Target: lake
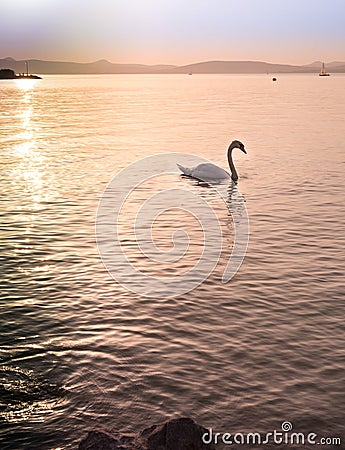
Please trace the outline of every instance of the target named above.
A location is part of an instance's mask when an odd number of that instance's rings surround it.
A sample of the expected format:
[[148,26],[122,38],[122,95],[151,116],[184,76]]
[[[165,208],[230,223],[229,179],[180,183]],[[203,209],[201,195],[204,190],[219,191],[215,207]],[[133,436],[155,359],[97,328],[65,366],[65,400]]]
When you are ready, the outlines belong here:
[[[270,432],[289,420],[294,431],[313,432],[321,436],[342,436],[344,417],[344,362],[345,170],[344,133],[345,75],[279,75],[274,83],[271,75],[120,75],[46,76],[41,80],[0,80],[1,140],[1,292],[0,449],[73,449],[88,430],[103,426],[127,433],[173,417],[187,416],[219,432]],[[95,229],[98,207],[104,191],[113,179],[111,199],[118,199],[125,184],[117,183],[119,171],[144,158],[172,152],[171,167],[194,154],[227,169],[226,149],[234,138],[244,142],[248,155],[234,149],[233,155],[239,176],[238,185],[230,183],[215,188],[181,176],[178,169],[163,174],[166,163],[158,156],[134,174],[131,184],[140,183],[126,200],[117,223],[121,242],[129,262],[145,277],[153,277],[151,295],[141,295],[142,278],[135,275],[119,284],[104,266],[97,247]],[[157,194],[151,207],[153,225],[139,228],[151,234],[160,255],[167,255],[166,261],[150,261],[140,249],[133,225],[143,203]],[[226,284],[221,281],[234,245],[237,211],[240,222],[247,215],[250,229],[248,247],[238,271]],[[180,233],[188,233],[189,243],[179,256],[168,260]],[[204,273],[195,267],[206,242],[208,260],[216,263]],[[219,236],[203,208],[213,211],[221,232]],[[184,275],[190,273],[191,290],[173,291],[186,285]],[[158,290],[158,281],[172,280],[170,289]],[[124,268],[118,260],[112,268],[115,279]],[[110,224],[116,224],[109,205]],[[196,204],[194,214],[187,209]]]

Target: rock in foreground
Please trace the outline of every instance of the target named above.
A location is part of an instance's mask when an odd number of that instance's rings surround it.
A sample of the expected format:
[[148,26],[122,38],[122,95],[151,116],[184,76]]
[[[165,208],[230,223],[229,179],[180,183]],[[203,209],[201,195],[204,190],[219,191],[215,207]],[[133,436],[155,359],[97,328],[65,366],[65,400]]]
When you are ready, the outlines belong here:
[[104,430],[90,431],[85,439],[82,440],[79,445],[79,450],[214,450],[214,446],[209,444],[204,444],[202,440],[202,436],[207,430],[189,418],[182,418],[169,421],[159,425],[154,425],[135,435],[121,435],[121,434]]

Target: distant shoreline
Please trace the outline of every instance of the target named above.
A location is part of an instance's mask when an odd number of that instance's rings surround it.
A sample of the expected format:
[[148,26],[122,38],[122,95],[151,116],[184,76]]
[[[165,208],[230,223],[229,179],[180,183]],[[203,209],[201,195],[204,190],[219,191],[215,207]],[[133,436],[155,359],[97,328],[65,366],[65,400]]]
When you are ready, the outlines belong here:
[[[51,73],[47,74],[40,74],[44,76],[44,78],[51,76],[88,76],[95,75],[100,76],[135,75],[179,75],[184,77],[189,74],[183,73],[122,73]],[[302,73],[295,72],[285,73],[281,72],[263,73],[256,73],[199,73],[191,74],[196,76],[201,75],[227,75],[231,76],[242,75],[250,76],[251,75],[257,75],[270,77],[274,76],[295,75],[315,76],[318,75],[318,72],[300,72]],[[341,72],[335,73],[331,72],[331,75],[335,76],[338,75],[345,75],[345,72]],[[28,76],[22,77],[15,77],[10,79],[37,78]],[[43,77],[38,76],[39,79],[42,79]]]
[[[101,60],[89,63],[83,63],[59,61],[48,61],[32,59],[27,61],[23,60],[18,60],[9,57],[0,59],[0,68],[13,70],[18,73],[22,73],[25,63],[30,63],[31,72],[48,75],[80,75],[85,74],[89,75],[112,74],[215,74],[270,74],[297,73],[316,74],[320,72],[322,61],[316,61],[310,64],[301,66],[284,64],[276,64],[259,61],[208,61],[180,66],[168,65],[119,64],[110,62],[106,60]],[[345,61],[325,63],[327,72],[332,73],[345,73]]]

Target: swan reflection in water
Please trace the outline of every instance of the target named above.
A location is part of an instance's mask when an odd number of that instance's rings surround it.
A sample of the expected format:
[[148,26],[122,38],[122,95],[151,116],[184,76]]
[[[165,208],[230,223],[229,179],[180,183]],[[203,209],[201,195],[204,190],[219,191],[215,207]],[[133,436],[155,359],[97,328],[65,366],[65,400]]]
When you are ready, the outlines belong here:
[[[242,216],[246,216],[247,214],[245,203],[245,199],[243,195],[239,190],[237,182],[231,181],[230,185],[224,182],[212,183],[195,179],[194,180],[193,185],[203,188],[209,189],[213,191],[216,190],[220,195],[224,201],[226,205],[233,220],[239,221]],[[190,179],[192,178],[181,174],[181,177]]]
[[223,207],[217,211],[218,219],[220,223],[224,223],[226,231],[223,235],[223,241],[222,245],[223,249],[231,249],[231,254],[228,260],[227,265],[223,273],[222,280],[223,283],[228,283],[237,272],[243,261],[246,253],[249,240],[249,220],[244,197],[238,187],[237,180],[231,179],[229,184],[228,179],[215,182],[208,182],[199,180],[184,174],[180,176],[191,180],[194,186],[200,187],[200,195],[205,198],[208,197],[209,201],[220,196],[223,201],[226,205],[228,213],[226,219],[222,213]]

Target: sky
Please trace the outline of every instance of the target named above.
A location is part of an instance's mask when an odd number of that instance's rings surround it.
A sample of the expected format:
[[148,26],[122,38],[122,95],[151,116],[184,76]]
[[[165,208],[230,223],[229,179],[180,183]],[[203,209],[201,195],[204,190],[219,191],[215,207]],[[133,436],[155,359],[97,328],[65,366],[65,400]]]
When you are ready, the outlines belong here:
[[37,59],[88,62],[105,59],[115,63],[173,64],[179,65],[210,60],[257,60],[276,63],[307,64],[317,60],[327,61],[345,61],[345,0],[0,0],[0,58],[9,56],[18,59]]

